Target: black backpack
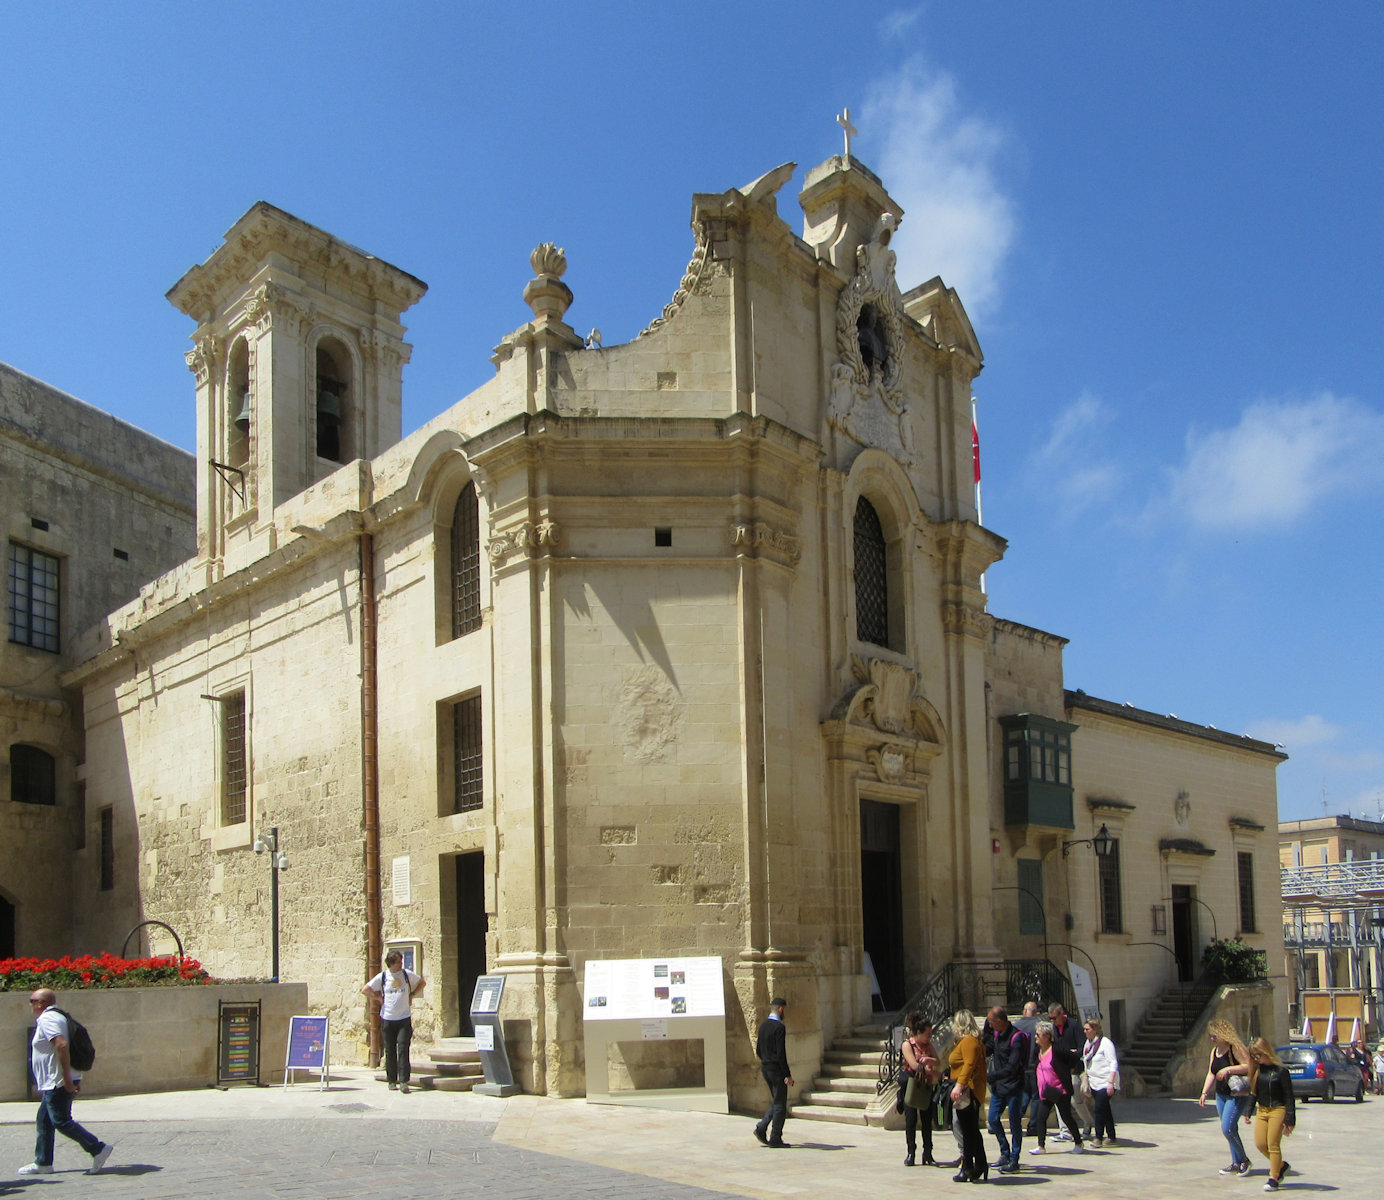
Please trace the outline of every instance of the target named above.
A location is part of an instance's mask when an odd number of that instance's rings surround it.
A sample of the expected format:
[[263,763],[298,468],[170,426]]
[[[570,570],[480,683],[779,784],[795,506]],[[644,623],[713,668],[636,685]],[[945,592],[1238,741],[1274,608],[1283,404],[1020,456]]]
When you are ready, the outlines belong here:
[[59,1013],[67,1020],[68,1028],[69,1062],[74,1070],[84,1072],[92,1069],[95,1059],[95,1049],[88,1030],[69,1013],[53,1005],[53,1010]]

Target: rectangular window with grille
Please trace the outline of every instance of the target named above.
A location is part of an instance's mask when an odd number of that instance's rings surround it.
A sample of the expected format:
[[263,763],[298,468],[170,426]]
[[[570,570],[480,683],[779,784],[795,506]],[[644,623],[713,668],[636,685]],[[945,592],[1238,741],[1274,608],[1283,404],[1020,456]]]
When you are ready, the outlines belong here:
[[59,558],[12,541],[9,545],[8,576],[9,623],[9,641],[54,653],[59,653],[60,583]]
[[453,766],[454,772],[453,811],[458,812],[479,809],[483,804],[483,754],[481,696],[477,693],[452,705],[453,725]]
[[1112,933],[1123,932],[1120,887],[1120,843],[1118,839],[1112,839],[1108,854],[1095,856],[1098,868],[1101,926],[1101,932]]
[[101,809],[99,815],[100,833],[99,886],[102,891],[112,890],[114,886],[114,866],[115,862],[113,828],[113,808],[108,806]]
[[1257,928],[1254,903],[1253,854],[1249,852],[1238,852],[1237,857],[1240,927],[1240,932],[1255,932]]
[[227,826],[245,823],[247,804],[246,704],[244,691],[239,691],[221,698],[222,732],[222,782],[221,795],[222,824]]

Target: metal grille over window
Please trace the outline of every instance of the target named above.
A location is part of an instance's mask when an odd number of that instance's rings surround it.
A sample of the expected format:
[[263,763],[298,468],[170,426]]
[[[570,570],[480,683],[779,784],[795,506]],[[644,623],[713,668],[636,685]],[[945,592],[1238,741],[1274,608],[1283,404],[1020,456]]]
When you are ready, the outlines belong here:
[[24,744],[16,743],[10,747],[11,798],[14,802],[51,806],[56,804],[56,775],[54,758],[42,749]]
[[451,532],[452,614],[452,637],[457,638],[474,631],[481,626],[480,585],[480,549],[477,493],[474,483],[468,483],[459,496],[453,516]]
[[59,558],[27,546],[10,542],[8,570],[9,618],[9,641],[55,653],[59,652]]
[[223,698],[221,705],[223,728],[223,772],[222,805],[223,825],[242,824],[246,819],[247,772],[246,767],[246,716],[244,691]]
[[1253,854],[1249,852],[1239,852],[1237,856],[1240,915],[1240,932],[1256,932],[1256,925],[1253,882]]
[[854,522],[854,556],[857,635],[859,640],[883,647],[888,647],[888,608],[886,547],[882,529],[876,510],[866,498],[860,497],[857,503]]
[[483,801],[483,763],[481,697],[477,695],[463,700],[453,706],[454,740],[454,811],[460,812],[482,808]]
[[1123,932],[1120,887],[1119,841],[1112,838],[1109,853],[1095,855],[1098,869],[1102,932],[1113,933]]

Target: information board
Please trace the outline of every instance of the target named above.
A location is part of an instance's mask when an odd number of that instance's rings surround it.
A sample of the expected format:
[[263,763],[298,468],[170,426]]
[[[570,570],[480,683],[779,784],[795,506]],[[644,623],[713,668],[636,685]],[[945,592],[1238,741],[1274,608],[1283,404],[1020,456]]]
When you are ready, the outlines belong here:
[[470,1015],[477,1049],[485,1076],[485,1082],[474,1086],[473,1091],[479,1094],[504,1097],[516,1094],[521,1090],[514,1080],[507,1053],[499,1011],[503,995],[505,980],[503,975],[479,976],[476,982],[470,1008]]
[[[719,957],[592,961],[585,963],[585,997],[584,1016],[587,1021],[612,1020],[654,1020],[672,1017],[724,1017],[723,964]],[[663,1033],[650,1033],[648,1037],[667,1037],[666,1029]]]
[[295,1015],[290,1017],[289,1032],[285,1062],[284,1089],[292,1082],[292,1071],[314,1071],[319,1073],[321,1090],[326,1090],[327,1084],[329,1045],[329,1018],[325,1016]]
[[220,1001],[218,1015],[218,1061],[217,1085],[244,1084],[259,1085],[260,1014],[261,1010],[260,1002],[234,1002]]
[[[584,1036],[587,1100],[591,1103],[618,1104],[721,1113],[729,1111],[727,1087],[724,966],[720,957],[660,958],[584,962]],[[610,1088],[610,1047],[629,1041],[650,1043],[700,1041],[704,1050],[704,1085],[699,1087],[643,1088]]]

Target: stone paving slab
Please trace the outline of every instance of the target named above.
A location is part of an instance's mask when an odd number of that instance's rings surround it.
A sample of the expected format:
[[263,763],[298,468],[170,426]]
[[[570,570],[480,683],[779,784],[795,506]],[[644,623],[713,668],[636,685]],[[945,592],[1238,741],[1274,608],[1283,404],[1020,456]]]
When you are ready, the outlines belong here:
[[[957,1188],[950,1170],[902,1167],[902,1133],[790,1119],[785,1131],[791,1150],[764,1149],[753,1138],[751,1117],[678,1112],[523,1096],[503,1100],[460,1093],[390,1093],[363,1071],[335,1068],[329,1092],[301,1082],[286,1092],[277,1088],[165,1093],[77,1101],[75,1117],[117,1148],[105,1173],[94,1179],[81,1174],[88,1161],[73,1144],[59,1137],[55,1174],[19,1179],[12,1172],[31,1157],[34,1104],[0,1104],[0,1196],[57,1199],[76,1188],[84,1198],[271,1197],[280,1200],[314,1197],[450,1198],[478,1189],[518,1200],[739,1197],[775,1200],[792,1197],[850,1200]],[[1218,1176],[1229,1157],[1214,1114],[1187,1100],[1116,1100],[1121,1142],[1115,1148],[1076,1157],[1049,1140],[1050,1154],[1025,1157],[1018,1176],[991,1175],[990,1187],[1041,1188],[1032,1196],[1205,1200],[1209,1193],[1262,1194],[1267,1166],[1247,1142],[1255,1169],[1244,1179]],[[1286,1196],[1338,1191],[1343,1197],[1378,1197],[1384,1176],[1377,1164],[1384,1103],[1373,1097],[1364,1104],[1299,1105],[1299,1130],[1286,1143],[1296,1170],[1280,1190]],[[956,1157],[950,1134],[939,1132],[934,1138],[939,1156]]]

